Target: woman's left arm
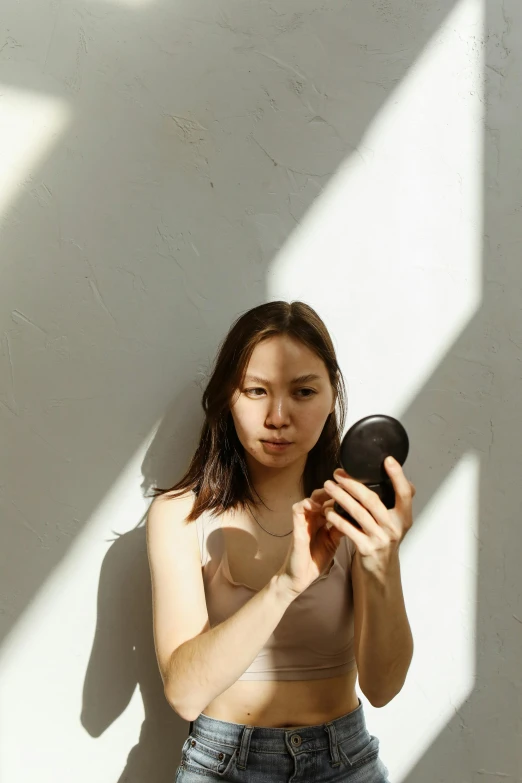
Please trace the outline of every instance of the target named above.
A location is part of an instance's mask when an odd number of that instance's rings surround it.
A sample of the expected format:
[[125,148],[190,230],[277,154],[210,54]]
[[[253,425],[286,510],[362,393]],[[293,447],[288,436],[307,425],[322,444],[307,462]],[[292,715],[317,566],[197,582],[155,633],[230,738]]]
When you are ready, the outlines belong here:
[[383,582],[376,578],[362,567],[359,553],[355,552],[352,562],[352,580],[354,603],[354,648],[361,690],[374,707],[383,707],[395,697],[403,687],[413,654],[413,639],[404,603],[398,554],[391,559]]
[[[342,469],[334,472],[335,481],[325,481],[325,488],[333,498],[325,504],[325,518],[352,540],[356,548],[352,561],[352,580],[354,603],[354,649],[361,690],[373,706],[382,707],[392,700],[403,687],[413,654],[413,639],[406,611],[402,587],[398,547],[412,524],[412,500],[416,491],[414,485],[407,480],[400,464],[393,460],[391,464],[385,461],[385,467],[394,487],[396,502],[394,509],[387,509],[375,492],[349,477]],[[362,526],[360,531],[333,510],[332,505],[336,500]]]

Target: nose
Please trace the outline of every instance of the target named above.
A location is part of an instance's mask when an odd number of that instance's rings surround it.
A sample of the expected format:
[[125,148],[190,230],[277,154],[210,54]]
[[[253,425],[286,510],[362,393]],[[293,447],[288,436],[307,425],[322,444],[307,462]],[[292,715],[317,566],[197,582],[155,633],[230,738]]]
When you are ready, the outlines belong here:
[[289,423],[289,406],[286,400],[282,397],[274,397],[269,402],[266,420],[266,424],[278,428]]

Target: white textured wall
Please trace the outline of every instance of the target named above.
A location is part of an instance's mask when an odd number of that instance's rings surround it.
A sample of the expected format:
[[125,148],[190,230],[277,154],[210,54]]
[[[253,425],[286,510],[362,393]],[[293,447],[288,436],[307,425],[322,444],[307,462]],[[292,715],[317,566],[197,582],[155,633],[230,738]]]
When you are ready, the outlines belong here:
[[0,460],[0,777],[3,783],[20,783],[30,775],[41,783],[171,782],[188,726],[165,705],[152,644],[149,578],[142,521],[149,486],[176,480],[194,447],[201,420],[200,389],[219,342],[237,314],[269,298],[304,299],[318,309],[333,335],[349,388],[349,424],[367,413],[388,412],[404,421],[413,443],[405,471],[417,486],[416,525],[402,548],[403,575],[417,650],[405,690],[383,710],[366,705],[369,729],[381,738],[381,753],[395,783],[514,782],[522,777],[520,645],[522,630],[519,499],[522,321],[520,317],[522,12],[516,0],[485,6],[485,1],[325,0],[187,2],[183,0],[44,0],[21,3],[3,0],[0,27]]

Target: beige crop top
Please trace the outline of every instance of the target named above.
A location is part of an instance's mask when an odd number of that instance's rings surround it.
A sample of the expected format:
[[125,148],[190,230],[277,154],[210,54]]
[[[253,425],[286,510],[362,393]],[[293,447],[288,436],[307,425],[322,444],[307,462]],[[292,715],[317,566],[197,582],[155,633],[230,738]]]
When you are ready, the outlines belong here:
[[[328,570],[291,603],[270,638],[247,670],[240,676],[238,680],[302,680],[327,678],[342,675],[356,667],[353,648],[354,625],[351,574],[351,560],[355,550],[352,541],[345,535]],[[249,600],[257,590],[243,583],[233,581],[228,566],[227,553],[219,517],[212,512],[204,512],[196,521],[200,550],[206,600],[210,626],[213,627],[228,618]]]

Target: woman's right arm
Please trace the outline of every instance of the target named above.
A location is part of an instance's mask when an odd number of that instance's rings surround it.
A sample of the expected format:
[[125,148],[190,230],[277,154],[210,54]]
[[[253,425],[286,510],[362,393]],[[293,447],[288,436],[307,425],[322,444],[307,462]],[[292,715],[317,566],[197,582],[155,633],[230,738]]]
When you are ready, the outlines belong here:
[[186,719],[193,722],[211,701],[234,684],[249,667],[274,631],[293,599],[279,582],[280,578],[276,574],[265,587],[258,592],[236,612],[220,624],[183,644],[171,656],[168,678],[172,706]]
[[277,574],[236,612],[214,628],[210,628],[205,599],[196,523],[187,524],[185,520],[192,503],[192,498],[166,499],[160,496],[151,505],[147,520],[147,544],[152,583],[155,646],[166,698],[177,713],[187,721],[194,721],[210,702],[234,684],[253,662],[276,628],[287,609],[298,595],[290,587],[284,575]]

